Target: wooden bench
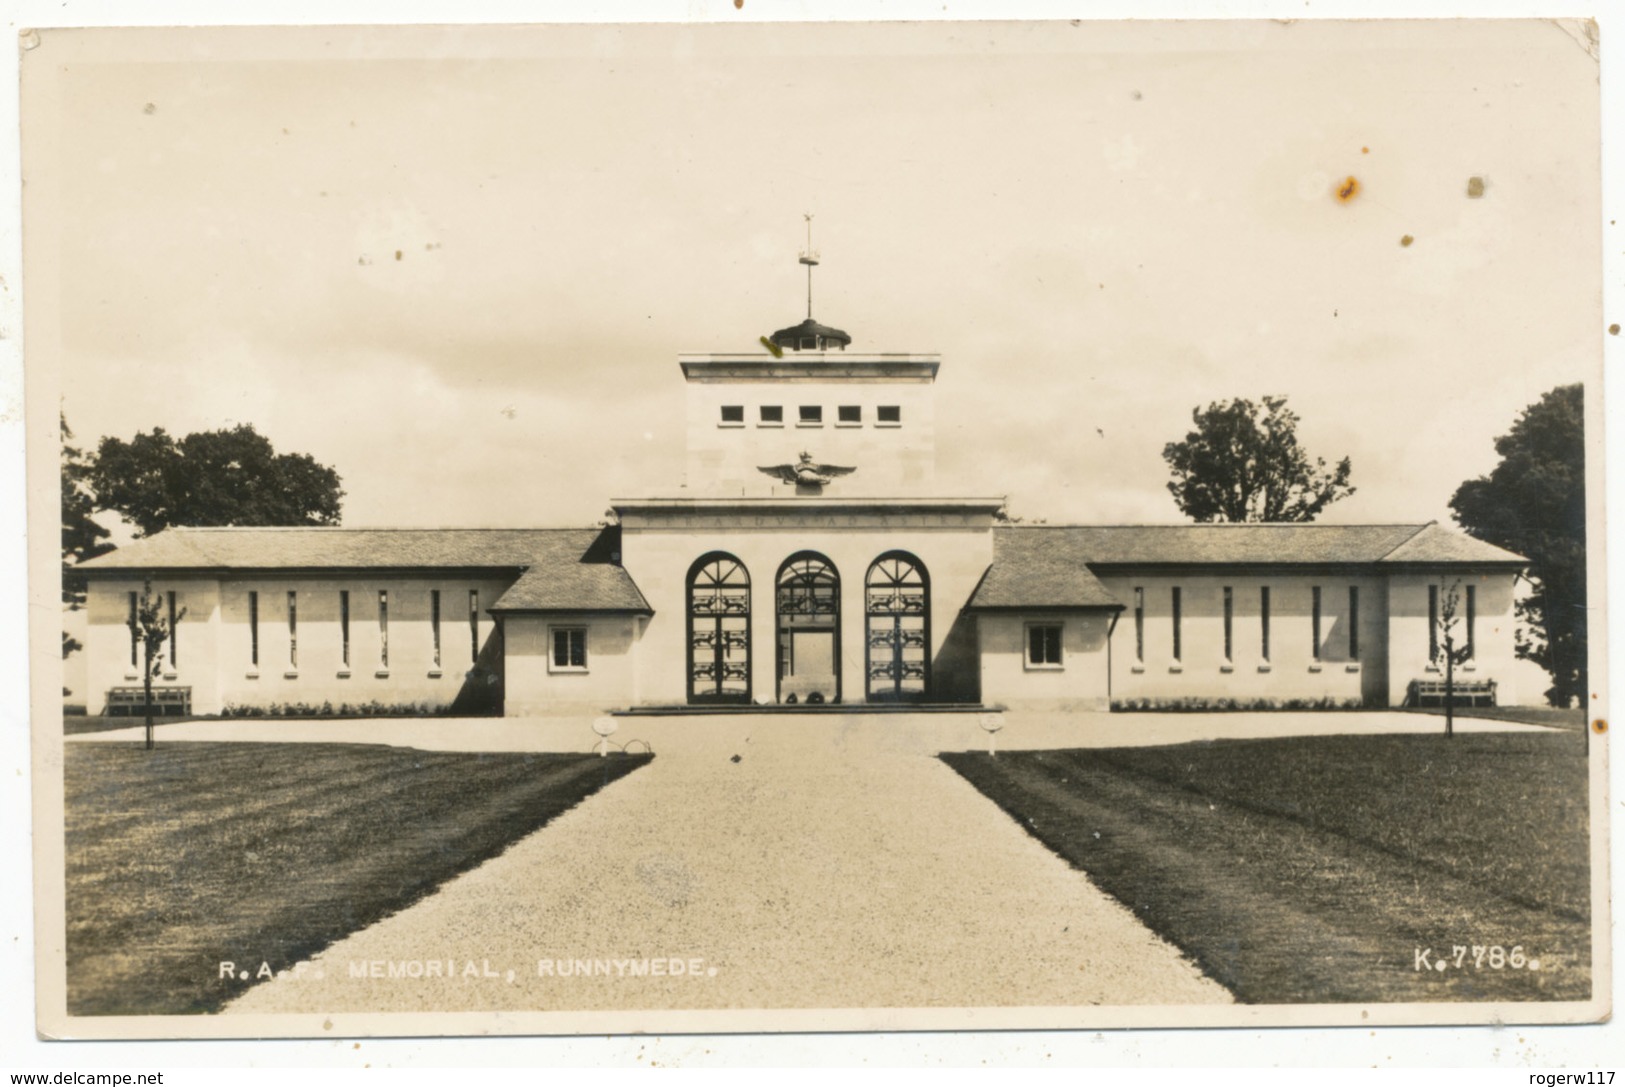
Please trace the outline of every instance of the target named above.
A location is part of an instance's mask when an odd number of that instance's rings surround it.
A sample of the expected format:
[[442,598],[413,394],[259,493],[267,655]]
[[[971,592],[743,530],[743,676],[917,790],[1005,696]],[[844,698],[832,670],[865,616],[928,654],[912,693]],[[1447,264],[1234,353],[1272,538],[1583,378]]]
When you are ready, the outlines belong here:
[[[185,716],[191,714],[191,688],[187,686],[156,686],[152,687],[152,706],[155,715],[171,716],[178,715]],[[108,716],[145,714],[145,692],[142,686],[123,686],[109,688],[105,712]]]
[[[1496,706],[1496,681],[1488,679],[1457,679],[1454,683],[1454,689],[1452,702],[1454,706]],[[1407,702],[1411,706],[1420,707],[1430,706],[1444,707],[1447,694],[1447,683],[1441,679],[1418,679],[1411,681]]]

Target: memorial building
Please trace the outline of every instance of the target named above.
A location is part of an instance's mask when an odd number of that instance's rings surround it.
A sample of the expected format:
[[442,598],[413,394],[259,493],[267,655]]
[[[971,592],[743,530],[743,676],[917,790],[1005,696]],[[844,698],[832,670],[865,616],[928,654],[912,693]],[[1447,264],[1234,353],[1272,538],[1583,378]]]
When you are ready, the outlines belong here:
[[848,333],[813,320],[809,315],[746,353],[678,355],[687,392],[685,481],[678,493],[613,498],[608,526],[519,529],[171,528],[87,563],[89,712],[127,706],[142,667],[130,619],[148,583],[174,621],[158,681],[166,707],[196,714],[420,709],[527,716],[649,708],[946,705],[1100,711],[1114,704],[1398,705],[1439,678],[1434,652],[1444,611],[1456,615],[1451,637],[1472,647],[1456,678],[1484,696],[1515,703],[1513,586],[1524,559],[1436,524],[1028,525],[1007,523],[1002,496],[943,493],[935,477],[934,395],[939,355],[856,352]]

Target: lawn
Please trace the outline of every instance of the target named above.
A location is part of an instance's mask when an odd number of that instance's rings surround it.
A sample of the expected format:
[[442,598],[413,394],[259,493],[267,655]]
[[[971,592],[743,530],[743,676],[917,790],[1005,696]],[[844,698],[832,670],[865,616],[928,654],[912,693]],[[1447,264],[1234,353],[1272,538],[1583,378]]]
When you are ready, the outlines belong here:
[[[1510,706],[1476,707],[1457,707],[1454,714],[1457,719],[1477,718],[1531,724],[1574,731],[1585,731],[1587,727],[1585,707],[1568,708]],[[1435,715],[1442,718],[1445,712],[1442,707],[1408,707],[1408,712]]]
[[648,762],[648,756],[436,753],[378,745],[172,742],[147,752],[137,743],[70,743],[65,748],[67,973],[69,1011],[79,1015],[213,1012],[247,985],[218,977],[220,961],[285,970],[343,936],[409,906],[452,877],[477,866],[604,786]]
[[[1582,1000],[1591,995],[1587,759],[1572,733],[1437,735],[1330,736],[1094,750],[944,754],[942,758],[1031,833],[1188,955],[1244,1003]],[[1515,947],[1540,967],[1495,965]],[[1418,969],[1419,950],[1431,950]]]

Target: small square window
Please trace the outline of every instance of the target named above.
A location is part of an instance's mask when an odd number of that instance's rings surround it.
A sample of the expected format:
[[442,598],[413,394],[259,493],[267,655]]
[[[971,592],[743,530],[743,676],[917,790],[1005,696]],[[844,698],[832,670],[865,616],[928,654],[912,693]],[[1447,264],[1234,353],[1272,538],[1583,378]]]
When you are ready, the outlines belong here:
[[720,422],[725,425],[742,425],[744,421],[744,407],[740,405],[723,405],[720,410]]
[[783,425],[783,407],[778,405],[764,405],[759,408],[759,420],[762,425]]
[[587,667],[587,629],[576,627],[564,628],[552,628],[552,651],[550,661],[550,671],[585,671]]
[[838,406],[837,422],[841,424],[854,425],[861,424],[862,418],[861,406],[851,405]]
[[799,407],[799,424],[806,426],[817,426],[822,424],[822,406],[812,406],[804,405]]
[[901,407],[894,405],[888,406],[883,405],[876,408],[877,423],[884,425],[900,425],[901,419]]
[[1062,667],[1062,642],[1063,624],[1035,623],[1027,625],[1027,655],[1026,662],[1028,669],[1054,669]]

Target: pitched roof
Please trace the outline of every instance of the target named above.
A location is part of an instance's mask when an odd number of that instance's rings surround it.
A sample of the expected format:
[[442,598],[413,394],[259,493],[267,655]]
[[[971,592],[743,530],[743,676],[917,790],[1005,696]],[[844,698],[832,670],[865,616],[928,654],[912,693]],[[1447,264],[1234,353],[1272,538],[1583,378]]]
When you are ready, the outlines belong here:
[[1382,561],[1389,564],[1410,563],[1434,564],[1441,563],[1525,565],[1528,561],[1524,557],[1470,536],[1444,529],[1434,523],[1430,523],[1383,557]]
[[494,604],[492,610],[652,611],[630,576],[614,559],[619,543],[611,539],[614,529],[433,529],[253,528],[172,528],[135,542],[79,566],[88,574],[153,570],[258,571],[377,569],[497,569],[520,574],[518,581]]
[[994,533],[994,560],[967,604],[970,609],[1119,607],[1123,606],[1085,566],[1082,555],[1073,547],[1067,534],[1035,528],[1000,529]]
[[549,537],[567,536],[579,550],[586,550],[600,529],[532,530],[500,529],[395,529],[311,527],[248,527],[214,528],[174,527],[128,544],[78,567],[84,571],[176,568],[278,570],[308,568],[522,568],[531,564],[539,549],[547,550]]
[[1430,523],[1421,525],[1246,524],[1087,526],[1014,526],[998,528],[995,535],[1053,534],[1056,538],[1048,545],[1092,566],[1207,565],[1342,565],[1390,562],[1435,562],[1522,565],[1525,561],[1519,556]]

